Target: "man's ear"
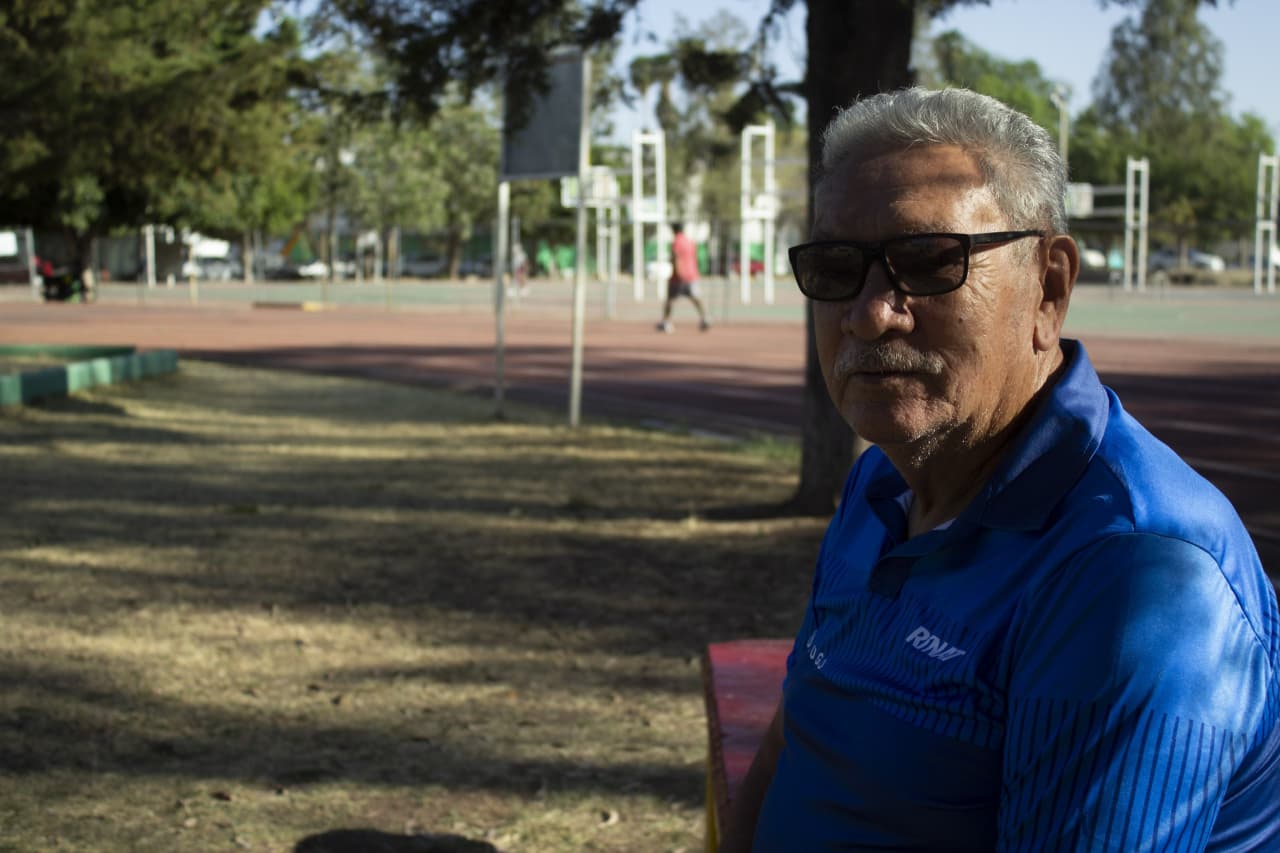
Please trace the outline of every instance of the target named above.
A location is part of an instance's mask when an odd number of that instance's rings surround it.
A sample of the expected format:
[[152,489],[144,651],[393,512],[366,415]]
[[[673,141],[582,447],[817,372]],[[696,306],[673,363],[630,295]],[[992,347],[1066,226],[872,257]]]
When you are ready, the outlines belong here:
[[1080,268],[1079,250],[1073,238],[1064,234],[1056,234],[1046,238],[1046,265],[1042,281],[1041,299],[1037,313],[1034,337],[1034,345],[1038,351],[1047,351],[1057,346],[1067,311],[1070,297]]

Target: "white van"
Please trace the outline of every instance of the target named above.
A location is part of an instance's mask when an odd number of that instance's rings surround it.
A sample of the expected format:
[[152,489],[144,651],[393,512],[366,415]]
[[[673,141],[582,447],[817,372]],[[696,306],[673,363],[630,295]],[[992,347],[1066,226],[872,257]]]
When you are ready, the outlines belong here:
[[8,230],[0,230],[0,283],[16,283],[27,284],[30,280],[30,271],[26,254],[23,248],[23,241],[19,232]]

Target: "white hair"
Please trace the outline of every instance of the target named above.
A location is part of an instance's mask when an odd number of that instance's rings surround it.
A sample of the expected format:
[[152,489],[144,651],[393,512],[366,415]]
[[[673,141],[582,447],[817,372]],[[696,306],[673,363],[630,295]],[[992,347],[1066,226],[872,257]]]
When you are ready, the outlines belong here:
[[822,172],[824,176],[847,157],[924,144],[955,145],[973,155],[997,204],[1013,228],[1046,228],[1063,234],[1068,226],[1065,209],[1066,167],[1048,132],[1020,112],[991,97],[958,87],[938,90],[913,87],[863,98],[838,113],[823,133]]

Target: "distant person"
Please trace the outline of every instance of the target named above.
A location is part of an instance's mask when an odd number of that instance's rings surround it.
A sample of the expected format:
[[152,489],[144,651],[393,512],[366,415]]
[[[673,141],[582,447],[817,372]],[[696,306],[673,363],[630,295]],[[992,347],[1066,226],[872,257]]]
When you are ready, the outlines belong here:
[[512,249],[512,268],[516,291],[521,297],[529,294],[528,275],[529,260],[520,242],[514,242]]
[[672,246],[673,262],[673,272],[668,282],[667,296],[664,304],[663,317],[657,328],[664,333],[674,332],[674,327],[670,320],[674,300],[681,296],[687,297],[694,305],[700,317],[700,330],[705,331],[711,328],[704,307],[697,294],[698,265],[697,260],[697,247],[693,240],[684,233],[682,223],[673,223],[672,228],[674,235]]

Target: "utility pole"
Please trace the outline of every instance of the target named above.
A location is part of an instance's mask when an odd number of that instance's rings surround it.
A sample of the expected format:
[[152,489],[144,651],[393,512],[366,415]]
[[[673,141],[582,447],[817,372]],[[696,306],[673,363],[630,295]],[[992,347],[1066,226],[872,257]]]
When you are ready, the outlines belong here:
[[1059,112],[1059,151],[1065,168],[1068,164],[1068,142],[1069,116],[1068,91],[1065,86],[1057,85],[1050,94],[1050,99]]

